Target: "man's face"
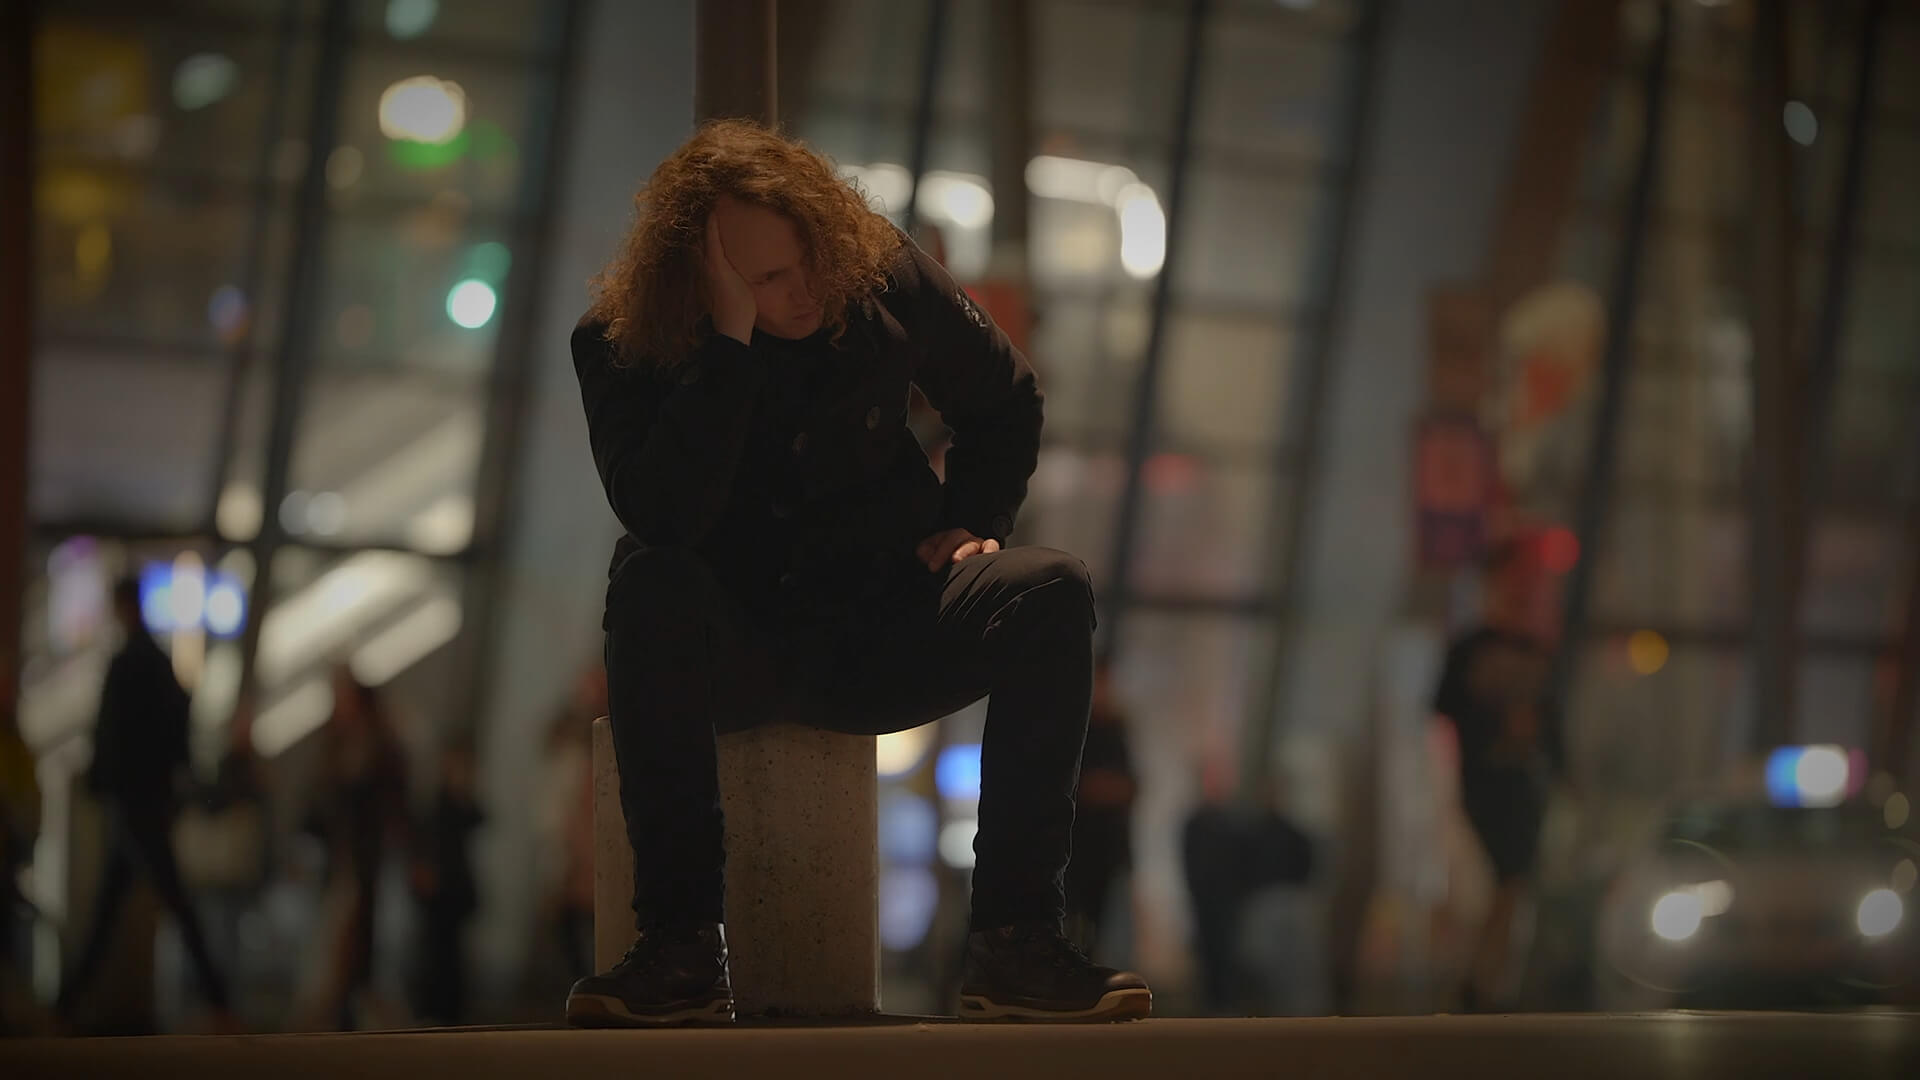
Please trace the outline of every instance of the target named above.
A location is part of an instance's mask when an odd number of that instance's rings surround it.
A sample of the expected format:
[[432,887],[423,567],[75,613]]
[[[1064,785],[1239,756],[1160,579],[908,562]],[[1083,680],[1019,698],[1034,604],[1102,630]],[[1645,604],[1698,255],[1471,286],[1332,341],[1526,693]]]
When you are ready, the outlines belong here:
[[755,325],[761,332],[788,339],[804,338],[820,328],[824,312],[813,295],[805,252],[793,223],[778,212],[737,199],[723,198],[715,207],[726,257],[751,288],[758,311]]

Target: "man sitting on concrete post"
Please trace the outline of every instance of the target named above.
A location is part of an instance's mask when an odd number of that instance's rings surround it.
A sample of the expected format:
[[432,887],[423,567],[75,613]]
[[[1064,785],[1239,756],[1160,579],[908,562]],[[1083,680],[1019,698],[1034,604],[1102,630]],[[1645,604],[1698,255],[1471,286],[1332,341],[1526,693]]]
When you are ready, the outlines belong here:
[[[636,943],[611,971],[579,980],[566,1001],[569,1021],[586,1026],[730,1021],[734,1015],[723,926],[723,837],[714,736],[779,717],[850,734],[881,734],[924,724],[992,694],[984,739],[977,858],[959,1013],[969,1019],[1117,1020],[1148,1015],[1152,996],[1141,977],[1093,964],[1062,935],[1062,888],[1092,684],[1094,604],[1087,568],[1068,553],[1037,547],[1004,548],[1038,456],[1042,398],[1025,357],[954,281],[805,145],[745,120],[709,123],[659,167],[637,197],[637,216],[619,254],[594,282],[595,303],[571,336],[595,462],[624,534],[614,552],[604,622],[612,733],[635,872]],[[955,431],[943,486],[906,425],[909,385],[917,385]]]

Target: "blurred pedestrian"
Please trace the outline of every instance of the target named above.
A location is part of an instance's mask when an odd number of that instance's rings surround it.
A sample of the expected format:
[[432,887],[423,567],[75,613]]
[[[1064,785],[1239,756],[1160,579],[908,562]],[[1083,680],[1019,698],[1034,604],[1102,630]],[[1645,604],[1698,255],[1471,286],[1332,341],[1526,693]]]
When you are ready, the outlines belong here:
[[410,849],[407,757],[376,690],[355,678],[348,664],[337,664],[333,674],[334,709],[321,734],[321,777],[314,815],[308,826],[320,835],[327,850],[326,910],[332,921],[314,1016],[348,1031],[356,1027],[355,1009],[373,986],[378,884],[390,851]]
[[471,838],[485,820],[476,797],[475,761],[471,748],[458,742],[445,750],[433,804],[418,834],[420,845],[412,880],[420,915],[416,977],[416,1011],[425,1019],[440,1025],[456,1025],[465,1021],[467,1000],[466,930],[478,907],[479,897],[471,850]]
[[566,702],[558,708],[550,725],[539,785],[537,826],[541,837],[540,882],[543,891],[539,914],[540,933],[556,942],[566,963],[566,984],[592,965],[593,871],[591,724],[608,713],[606,671],[598,659],[582,669]]
[[33,756],[18,728],[11,668],[5,657],[0,657],[0,1036],[32,1034],[43,1030],[47,1020],[31,995],[27,971],[21,963],[35,912],[18,887],[20,873],[29,864],[40,824],[41,800]]
[[175,918],[204,998],[222,1026],[232,1025],[227,984],[211,957],[199,917],[183,887],[171,837],[189,764],[190,697],[175,679],[171,661],[144,625],[137,578],[119,580],[112,593],[113,613],[122,635],[122,645],[110,663],[101,694],[86,785],[102,804],[107,824],[106,856],[92,912],[76,961],[63,981],[54,1010],[68,1022],[105,960],[123,905],[138,876],[145,876]]
[[1480,623],[1456,638],[1448,650],[1433,709],[1453,725],[1457,734],[1461,807],[1492,864],[1496,884],[1459,994],[1468,1012],[1495,1006],[1506,993],[1516,955],[1524,955],[1525,943],[1514,942],[1517,914],[1531,890],[1551,779],[1564,771],[1564,756],[1556,712],[1546,697],[1549,654],[1530,629],[1530,614],[1541,574],[1531,547],[1519,540],[1498,544],[1485,563],[1484,600]]
[[1249,900],[1265,888],[1304,885],[1313,876],[1314,856],[1311,838],[1280,810],[1275,786],[1262,779],[1244,799],[1232,798],[1230,770],[1215,759],[1201,769],[1201,800],[1184,823],[1181,837],[1183,862],[1190,903],[1203,1010],[1212,1015],[1246,1014],[1252,1008],[1265,973],[1250,970],[1242,944],[1243,923]]

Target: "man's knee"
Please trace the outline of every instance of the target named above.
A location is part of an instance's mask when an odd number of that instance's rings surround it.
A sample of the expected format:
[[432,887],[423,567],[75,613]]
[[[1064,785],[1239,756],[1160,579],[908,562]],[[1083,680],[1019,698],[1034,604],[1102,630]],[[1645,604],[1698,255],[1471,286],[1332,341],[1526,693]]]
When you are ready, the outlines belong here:
[[606,629],[639,627],[660,624],[682,627],[693,621],[717,612],[724,600],[724,593],[708,562],[687,548],[662,546],[639,549],[623,559],[613,573],[607,590]]
[[1093,625],[1095,602],[1091,575],[1083,560],[1064,551],[1042,547],[1019,547],[1009,551],[1015,562],[1013,569],[1017,585],[1029,599],[1050,611],[1085,619],[1089,628]]

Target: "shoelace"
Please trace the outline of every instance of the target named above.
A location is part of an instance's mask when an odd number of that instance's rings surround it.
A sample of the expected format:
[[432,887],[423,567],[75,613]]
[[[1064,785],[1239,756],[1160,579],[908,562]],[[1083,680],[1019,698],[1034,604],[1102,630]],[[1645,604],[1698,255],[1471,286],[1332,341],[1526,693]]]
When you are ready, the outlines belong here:
[[633,965],[653,949],[654,945],[650,938],[642,934],[629,946],[615,966],[614,970],[624,970]]
[[1014,941],[1022,947],[1035,953],[1043,954],[1050,965],[1059,970],[1070,971],[1082,970],[1093,965],[1091,959],[1071,940],[1058,932],[1043,928],[1015,930]]
[[638,963],[644,966],[657,960],[660,949],[675,944],[692,944],[699,939],[690,936],[684,941],[674,935],[655,929],[642,929],[637,932],[635,940],[624,953],[616,968],[622,968]]

